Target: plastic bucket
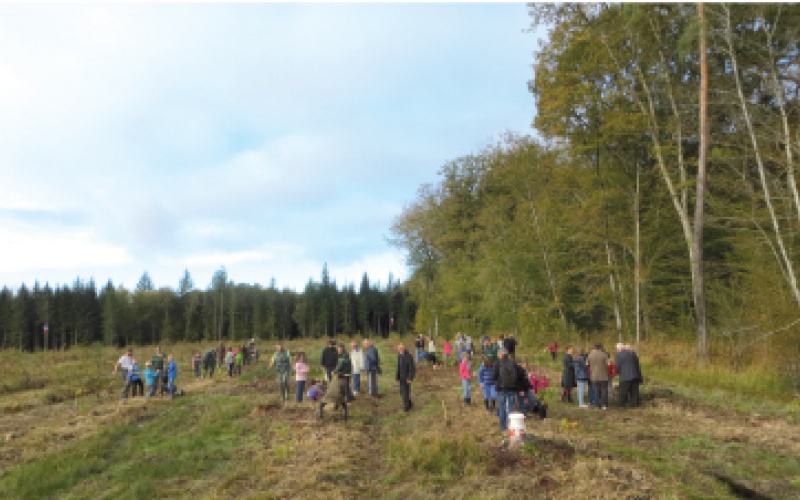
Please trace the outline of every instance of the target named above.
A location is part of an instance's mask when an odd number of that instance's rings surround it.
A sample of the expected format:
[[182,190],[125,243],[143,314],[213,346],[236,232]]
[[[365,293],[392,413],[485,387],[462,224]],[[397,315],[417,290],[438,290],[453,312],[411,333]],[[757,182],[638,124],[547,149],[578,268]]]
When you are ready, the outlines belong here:
[[525,418],[524,414],[520,413],[510,413],[508,416],[509,426],[508,424],[509,432],[509,436],[511,441],[523,441],[525,434]]

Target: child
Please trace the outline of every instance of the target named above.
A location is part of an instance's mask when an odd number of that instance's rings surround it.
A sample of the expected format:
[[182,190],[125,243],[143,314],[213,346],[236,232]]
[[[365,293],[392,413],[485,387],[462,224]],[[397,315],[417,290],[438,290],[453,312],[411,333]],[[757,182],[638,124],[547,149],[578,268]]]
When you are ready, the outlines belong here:
[[532,375],[528,368],[528,363],[524,361],[521,365],[525,373],[524,379],[522,380],[523,386],[519,388],[520,392],[525,394],[519,397],[518,398],[518,404],[519,410],[526,416],[530,413],[538,412],[539,402],[534,393],[531,377]]
[[172,399],[175,393],[176,389],[175,383],[177,378],[177,363],[174,359],[172,355],[169,355],[167,359],[168,361],[167,365],[168,381],[168,390],[169,398]]
[[449,358],[452,353],[452,346],[449,340],[445,340],[444,344],[443,345],[444,365],[448,367]]
[[310,383],[311,386],[307,394],[308,398],[312,401],[317,401],[322,399],[325,395],[325,386],[323,381],[316,381],[311,378]]
[[201,355],[198,350],[192,358],[192,368],[194,372],[196,378],[200,378],[201,374],[201,359],[202,361]]
[[144,395],[143,394],[143,385],[140,372],[139,366],[137,362],[135,357],[131,357],[131,366],[127,373],[128,382],[132,389],[132,397],[135,397],[137,393],[137,389],[140,396]]
[[235,352],[235,364],[236,374],[240,376],[242,373],[242,369],[244,361],[244,354],[242,350],[238,348]]
[[146,362],[146,368],[143,374],[145,378],[145,382],[148,388],[148,392],[146,395],[147,398],[155,396],[158,384],[158,371],[151,369],[151,362]]
[[303,394],[304,394],[307,375],[310,369],[305,360],[305,356],[304,352],[298,352],[297,359],[294,369],[296,377],[296,402],[300,404],[303,400]]
[[483,392],[484,401],[486,410],[491,413],[495,410],[497,394],[494,378],[494,367],[490,358],[484,356],[483,361],[478,373],[478,380]]
[[235,356],[232,348],[230,346],[226,355],[225,356],[225,362],[228,368],[229,377],[232,377],[234,372]]
[[462,382],[462,390],[465,406],[471,406],[471,379],[473,375],[469,361],[469,352],[462,352],[461,357],[463,358],[459,368],[460,375]]

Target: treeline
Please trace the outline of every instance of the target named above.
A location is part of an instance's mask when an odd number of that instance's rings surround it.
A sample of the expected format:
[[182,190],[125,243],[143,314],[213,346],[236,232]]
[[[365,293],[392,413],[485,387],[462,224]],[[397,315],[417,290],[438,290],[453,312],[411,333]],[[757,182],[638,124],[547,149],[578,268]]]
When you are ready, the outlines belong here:
[[[700,12],[696,4],[564,4],[531,4],[533,27],[548,26],[549,38],[535,54],[535,78],[528,84],[537,104],[533,137],[508,137],[478,153],[459,158],[443,166],[437,183],[422,186],[415,200],[393,224],[395,243],[406,251],[414,272],[408,284],[419,304],[416,329],[427,331],[436,320],[445,331],[493,332],[512,331],[528,341],[545,345],[549,338],[586,339],[600,332],[633,342],[654,335],[697,341],[700,358],[716,353],[740,361],[763,345],[782,356],[798,356],[800,293],[796,275],[800,261],[800,201],[795,174],[800,156],[800,36],[800,7],[796,4],[709,4]],[[704,71],[708,78],[707,101],[701,101],[701,76]],[[700,111],[707,113],[707,135],[700,134]]]
[[16,292],[4,287],[0,294],[0,347],[32,351],[98,343],[109,345],[147,344],[182,341],[234,341],[254,338],[263,340],[342,335],[386,336],[391,332],[407,333],[412,327],[416,308],[405,286],[390,277],[385,287],[371,282],[365,272],[358,288],[352,283],[340,288],[329,276],[326,265],[320,282],[309,280],[301,294],[289,289],[278,290],[273,282],[267,287],[231,282],[223,268],[215,272],[211,283],[205,290],[197,289],[187,269],[175,290],[168,288],[155,289],[146,271],[133,291],[114,286],[111,281],[98,290],[93,280],[86,282],[77,279],[71,287],[34,284],[33,289],[22,285]]

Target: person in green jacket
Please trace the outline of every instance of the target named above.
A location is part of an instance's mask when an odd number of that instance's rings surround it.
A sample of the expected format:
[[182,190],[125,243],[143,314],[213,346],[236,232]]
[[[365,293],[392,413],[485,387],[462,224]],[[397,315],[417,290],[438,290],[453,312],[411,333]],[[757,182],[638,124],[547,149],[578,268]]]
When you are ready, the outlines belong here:
[[288,400],[289,390],[288,382],[291,369],[291,355],[289,351],[285,349],[281,342],[276,345],[276,350],[270,363],[269,368],[275,367],[282,400],[284,401]]
[[498,359],[498,351],[499,347],[497,343],[491,341],[488,337],[484,339],[482,348],[483,352],[483,356],[489,359],[492,364],[496,363]]
[[352,373],[352,365],[349,354],[346,352],[344,344],[339,343],[337,347],[337,351],[338,355],[337,364],[332,373],[337,380],[337,384],[336,389],[330,390],[325,398],[329,401],[320,403],[318,410],[318,417],[322,418],[323,407],[329,402],[334,403],[334,411],[338,410],[341,405],[343,414],[345,421],[348,417],[348,410],[347,405],[349,394],[349,380]]
[[240,376],[242,374],[242,370],[244,358],[244,354],[241,349],[237,349],[235,356],[235,366],[236,374]]

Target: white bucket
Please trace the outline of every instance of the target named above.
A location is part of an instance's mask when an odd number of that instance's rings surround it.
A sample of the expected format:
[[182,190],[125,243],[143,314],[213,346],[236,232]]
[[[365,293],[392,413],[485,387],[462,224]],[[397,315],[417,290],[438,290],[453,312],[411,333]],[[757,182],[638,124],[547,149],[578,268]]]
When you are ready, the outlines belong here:
[[509,436],[511,441],[523,441],[525,434],[525,418],[524,414],[520,413],[510,413],[508,416],[508,420]]

